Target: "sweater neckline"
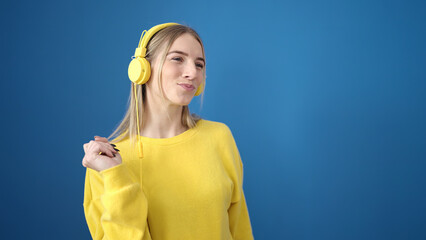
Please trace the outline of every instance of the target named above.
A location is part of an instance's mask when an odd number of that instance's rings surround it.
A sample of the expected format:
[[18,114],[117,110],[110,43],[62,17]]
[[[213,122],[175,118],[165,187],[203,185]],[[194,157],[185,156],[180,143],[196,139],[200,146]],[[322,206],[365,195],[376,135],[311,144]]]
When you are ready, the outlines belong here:
[[178,143],[184,141],[192,136],[199,131],[200,126],[203,124],[203,119],[201,119],[196,122],[196,126],[187,130],[182,133],[172,137],[168,138],[152,138],[139,135],[139,140],[143,143],[147,143],[161,145],[168,145]]

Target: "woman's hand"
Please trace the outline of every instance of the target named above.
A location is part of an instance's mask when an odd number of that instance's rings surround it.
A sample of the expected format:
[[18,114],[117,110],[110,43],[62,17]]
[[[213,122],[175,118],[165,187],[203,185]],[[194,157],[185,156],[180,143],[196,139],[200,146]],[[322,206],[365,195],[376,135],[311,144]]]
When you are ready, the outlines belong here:
[[120,155],[116,149],[110,144],[106,138],[95,136],[95,141],[91,140],[89,143],[85,143],[83,146],[85,154],[82,161],[82,165],[89,168],[93,169],[99,172],[100,171],[108,169],[122,163],[122,159]]

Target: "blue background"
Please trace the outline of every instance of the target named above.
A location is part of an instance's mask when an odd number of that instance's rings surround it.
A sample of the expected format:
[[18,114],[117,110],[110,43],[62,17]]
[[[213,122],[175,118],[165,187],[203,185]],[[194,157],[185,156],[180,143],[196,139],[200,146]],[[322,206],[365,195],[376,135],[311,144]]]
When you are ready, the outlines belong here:
[[255,239],[426,239],[426,108],[426,1],[312,1],[130,1],[24,1],[1,2],[1,104],[2,122],[1,225],[1,239],[90,239],[82,208],[85,169],[81,164],[83,153],[82,145],[95,135],[108,136],[124,116],[130,85],[127,75],[127,68],[142,31],[160,23],[172,21],[187,24],[196,29],[204,40],[207,59],[207,86],[202,110],[198,99],[191,103],[191,109],[207,119],[226,123],[232,130],[244,163],[244,187]]

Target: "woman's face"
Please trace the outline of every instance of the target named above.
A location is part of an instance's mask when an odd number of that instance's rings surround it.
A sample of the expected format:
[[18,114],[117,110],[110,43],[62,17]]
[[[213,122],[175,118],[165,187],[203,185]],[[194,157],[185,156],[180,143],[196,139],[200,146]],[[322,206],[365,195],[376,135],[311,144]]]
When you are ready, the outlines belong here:
[[[165,97],[172,105],[188,105],[191,101],[197,89],[203,80],[205,63],[203,56],[203,51],[200,44],[192,35],[185,33],[175,40],[166,54],[166,58],[162,70],[162,85]],[[159,94],[160,89],[157,88],[158,83],[154,81],[149,81],[147,84],[151,83]],[[153,72],[151,78],[152,79],[157,79],[157,74],[155,71],[155,67],[153,67]]]

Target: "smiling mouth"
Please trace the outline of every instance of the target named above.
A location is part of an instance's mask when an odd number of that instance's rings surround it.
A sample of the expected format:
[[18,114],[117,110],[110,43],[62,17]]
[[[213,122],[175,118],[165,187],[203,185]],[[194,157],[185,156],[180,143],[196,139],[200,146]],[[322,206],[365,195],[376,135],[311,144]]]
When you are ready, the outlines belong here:
[[195,88],[193,85],[189,84],[177,84],[180,86],[185,89],[185,90],[190,91],[194,90]]

